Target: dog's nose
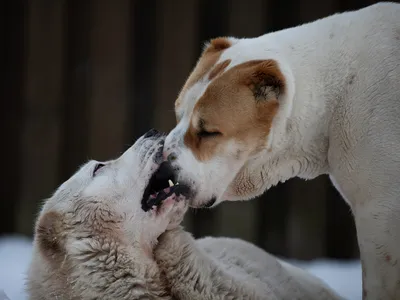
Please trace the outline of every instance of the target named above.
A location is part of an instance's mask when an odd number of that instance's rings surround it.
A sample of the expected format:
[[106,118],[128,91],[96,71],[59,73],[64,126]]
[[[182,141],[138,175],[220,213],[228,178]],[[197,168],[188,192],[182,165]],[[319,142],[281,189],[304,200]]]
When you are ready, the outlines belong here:
[[150,129],[149,131],[144,134],[144,138],[147,138],[155,136],[159,134],[159,131],[155,129]]

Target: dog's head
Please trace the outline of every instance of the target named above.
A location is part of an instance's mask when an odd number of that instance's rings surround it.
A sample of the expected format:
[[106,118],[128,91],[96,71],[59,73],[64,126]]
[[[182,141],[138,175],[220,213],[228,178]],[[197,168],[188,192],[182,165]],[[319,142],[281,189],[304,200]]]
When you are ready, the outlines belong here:
[[[131,249],[131,255],[138,255],[138,261],[151,256],[158,237],[168,228],[179,224],[187,208],[188,189],[183,185],[174,185],[176,180],[168,163],[162,162],[162,152],[165,138],[153,130],[142,137],[129,149],[118,158],[107,162],[90,161],[82,167],[69,179],[60,186],[50,199],[45,202],[37,221],[35,235],[35,246],[36,256],[47,271],[41,271],[41,273],[52,274],[56,277],[67,273],[76,272],[82,262],[96,260],[100,264],[106,264],[101,258],[110,259],[110,264],[122,256],[122,247]],[[35,278],[33,267],[31,279]],[[72,277],[66,275],[67,280]]]
[[[278,62],[279,58],[273,50],[260,55],[262,51],[250,40],[239,40],[231,38],[219,38],[212,41],[205,49],[196,66],[183,87],[175,105],[177,125],[166,138],[164,158],[169,160],[179,172],[179,180],[192,185],[195,196],[191,202],[193,206],[210,206],[222,200],[248,199],[256,196],[263,192],[263,172],[258,159],[262,156],[271,156],[278,151],[281,136],[280,132],[285,126],[285,121],[290,110],[291,82],[287,80],[288,71]],[[262,59],[263,55],[273,57],[277,59]]]

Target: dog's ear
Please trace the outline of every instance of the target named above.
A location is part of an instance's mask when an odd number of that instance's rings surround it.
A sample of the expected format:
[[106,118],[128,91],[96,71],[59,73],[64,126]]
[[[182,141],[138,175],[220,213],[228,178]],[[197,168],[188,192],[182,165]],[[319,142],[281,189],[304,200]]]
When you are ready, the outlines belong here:
[[209,42],[204,45],[204,49],[203,52],[206,53],[219,52],[225,50],[230,47],[231,47],[232,43],[229,38],[225,37],[220,37],[212,39]]
[[36,226],[36,240],[38,244],[38,248],[46,258],[54,260],[62,256],[65,252],[63,244],[63,220],[62,215],[57,212],[53,211],[49,211],[40,216]]
[[247,62],[244,67],[242,75],[243,83],[250,88],[253,93],[254,97],[257,101],[270,100],[278,100],[280,95],[284,92],[285,86],[285,80],[284,76],[281,72],[276,61],[274,60],[255,60]]

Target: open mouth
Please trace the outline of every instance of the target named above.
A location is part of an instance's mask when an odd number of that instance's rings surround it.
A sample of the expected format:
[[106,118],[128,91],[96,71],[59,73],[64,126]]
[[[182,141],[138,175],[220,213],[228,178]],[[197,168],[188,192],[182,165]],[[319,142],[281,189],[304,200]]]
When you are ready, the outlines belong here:
[[182,198],[178,196],[184,196],[185,198],[189,198],[191,192],[189,187],[185,185],[180,184],[176,181],[176,177],[171,166],[169,162],[163,162],[158,169],[154,173],[150,179],[148,184],[143,194],[142,203],[142,209],[146,212],[150,210],[155,209],[160,206],[163,202],[165,200],[174,195],[176,199]]

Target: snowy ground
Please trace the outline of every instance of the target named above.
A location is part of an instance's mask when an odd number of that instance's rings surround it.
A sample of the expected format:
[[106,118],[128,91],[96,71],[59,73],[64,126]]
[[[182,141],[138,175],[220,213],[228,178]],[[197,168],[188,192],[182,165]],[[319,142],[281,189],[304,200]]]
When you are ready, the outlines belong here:
[[[13,236],[0,238],[0,300],[7,300],[2,291],[7,295],[9,300],[23,300],[27,299],[24,289],[24,284],[25,272],[29,263],[31,255],[31,240],[23,237]],[[359,261],[348,262],[332,261],[320,260],[322,261],[305,262],[293,261],[291,262],[307,270],[324,281],[346,299],[351,300],[361,300],[361,269]]]
[[30,261],[32,248],[30,239],[17,236],[12,236],[8,237],[4,237],[0,238],[0,300],[7,300],[1,292],[3,290],[10,300],[22,300],[27,299],[26,295],[24,292],[24,286],[25,272]]
[[291,261],[290,262],[308,271],[317,277],[319,277],[339,294],[348,300],[362,300],[362,281],[361,266],[359,261],[346,261],[324,260],[316,260],[311,262]]

